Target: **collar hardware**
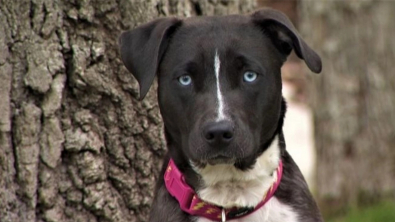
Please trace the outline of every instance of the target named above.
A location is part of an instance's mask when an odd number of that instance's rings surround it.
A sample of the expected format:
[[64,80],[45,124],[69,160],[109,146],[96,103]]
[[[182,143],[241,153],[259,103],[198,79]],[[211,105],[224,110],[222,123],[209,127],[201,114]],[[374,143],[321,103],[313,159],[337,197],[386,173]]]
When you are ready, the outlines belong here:
[[222,217],[222,222],[226,222],[226,213],[224,208],[222,208],[222,212],[221,219]]

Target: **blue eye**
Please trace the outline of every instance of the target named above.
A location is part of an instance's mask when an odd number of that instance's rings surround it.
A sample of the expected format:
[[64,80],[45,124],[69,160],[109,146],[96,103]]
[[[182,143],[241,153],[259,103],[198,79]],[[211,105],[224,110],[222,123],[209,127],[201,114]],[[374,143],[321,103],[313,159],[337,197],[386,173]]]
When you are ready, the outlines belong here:
[[258,77],[257,73],[249,71],[245,72],[243,76],[243,80],[246,82],[254,82],[257,78]]
[[185,86],[190,85],[192,82],[192,78],[188,75],[184,75],[180,77],[179,76],[178,80],[180,83],[181,84]]

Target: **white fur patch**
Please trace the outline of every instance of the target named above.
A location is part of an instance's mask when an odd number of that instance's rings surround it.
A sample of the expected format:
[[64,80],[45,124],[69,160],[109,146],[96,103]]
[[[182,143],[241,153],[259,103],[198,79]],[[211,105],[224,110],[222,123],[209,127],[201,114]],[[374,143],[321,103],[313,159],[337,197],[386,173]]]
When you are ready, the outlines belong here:
[[[278,137],[276,137],[266,151],[258,158],[256,163],[252,169],[244,172],[237,169],[232,165],[221,164],[217,165],[208,165],[202,169],[194,168],[201,176],[206,187],[198,192],[199,197],[206,201],[226,208],[236,206],[256,206],[262,199],[265,194],[276,178],[277,174],[273,173],[278,166],[280,159],[280,150]],[[265,205],[255,212],[245,217],[238,219],[228,220],[232,222],[300,222],[297,214],[290,206],[280,202],[274,195]],[[196,217],[195,222],[215,222],[203,217]]]
[[214,64],[214,68],[216,77],[217,93],[218,106],[217,117],[216,122],[217,120],[217,122],[222,120],[225,119],[224,108],[224,103],[223,96],[221,91],[219,77],[220,69],[220,65],[221,63],[219,57],[217,49],[215,53]]
[[272,143],[262,155],[258,157],[257,161],[252,169],[247,171],[242,171],[229,164],[207,165],[202,169],[194,168],[202,177],[205,188],[198,191],[199,198],[211,203],[228,208],[236,206],[244,207],[249,206],[254,207],[260,202],[267,191],[275,180],[277,175],[274,172],[278,166],[280,159],[280,150],[278,137],[276,136]]
[[[255,212],[245,217],[238,219],[230,220],[226,220],[232,222],[300,222],[297,213],[290,206],[280,202],[276,197],[272,197],[265,205]],[[215,222],[208,219],[201,217],[196,217],[195,222]]]

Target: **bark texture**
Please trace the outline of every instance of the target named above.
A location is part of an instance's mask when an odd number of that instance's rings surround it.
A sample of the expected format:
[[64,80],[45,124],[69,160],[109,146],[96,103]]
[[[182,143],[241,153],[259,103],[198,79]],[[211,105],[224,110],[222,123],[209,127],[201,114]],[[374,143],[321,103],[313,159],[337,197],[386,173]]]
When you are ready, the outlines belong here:
[[395,76],[395,43],[393,39],[395,35],[395,3],[388,1],[302,1],[301,7],[302,25],[303,34],[323,58],[323,73],[319,76],[312,76],[313,88],[311,93],[314,113],[315,129],[315,136],[317,151],[317,180],[318,195],[323,208],[332,211],[343,209],[347,206],[361,204],[380,198],[395,198]]
[[146,221],[162,156],[166,151],[162,133],[162,125],[158,110],[155,91],[151,90],[143,102],[137,102],[138,84],[122,65],[118,53],[117,38],[121,32],[158,17],[171,15],[182,16],[245,13],[255,8],[254,0],[215,1],[201,0],[70,0],[0,0],[0,222],[70,221],[77,222],[116,221]]

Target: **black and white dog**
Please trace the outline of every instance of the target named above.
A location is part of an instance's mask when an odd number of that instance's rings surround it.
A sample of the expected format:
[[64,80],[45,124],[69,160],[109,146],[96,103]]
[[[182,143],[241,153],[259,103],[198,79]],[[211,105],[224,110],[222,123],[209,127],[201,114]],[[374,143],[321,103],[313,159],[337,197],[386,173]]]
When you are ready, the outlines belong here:
[[[123,62],[140,84],[140,99],[144,98],[156,75],[158,76],[158,97],[161,114],[164,122],[168,151],[158,183],[150,216],[150,222],[202,222],[217,221],[250,222],[317,222],[324,221],[299,169],[286,150],[282,129],[286,106],[282,96],[281,67],[293,49],[314,73],[321,72],[321,59],[303,40],[285,15],[277,11],[269,9],[262,9],[250,15],[239,15],[185,18],[161,18],[124,33],[120,36],[120,49]],[[164,175],[174,169],[175,175]]]

